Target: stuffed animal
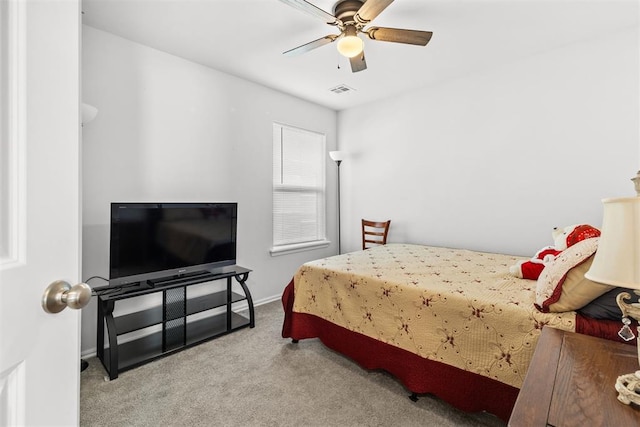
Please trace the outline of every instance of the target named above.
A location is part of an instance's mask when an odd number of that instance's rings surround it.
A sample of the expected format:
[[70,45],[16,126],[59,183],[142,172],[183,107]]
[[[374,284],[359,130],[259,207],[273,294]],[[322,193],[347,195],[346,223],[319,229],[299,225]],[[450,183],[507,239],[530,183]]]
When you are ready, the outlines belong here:
[[538,251],[530,260],[524,261],[520,261],[509,268],[510,273],[516,277],[533,280],[537,280],[545,266],[554,260],[563,251],[569,247],[585,239],[600,236],[600,231],[592,226],[585,224],[573,225],[561,228],[555,227],[552,232],[552,236],[554,241],[554,246],[548,246]]
[[538,251],[530,260],[524,261],[518,261],[518,263],[510,267],[510,273],[515,276],[521,278],[533,280],[537,280],[545,266],[547,264],[554,260],[556,256],[562,252],[552,246],[548,246]]
[[577,225],[573,225],[562,228],[555,227],[552,233],[555,249],[562,251],[579,242],[588,238],[600,237],[600,231],[595,227],[585,224],[581,224]]

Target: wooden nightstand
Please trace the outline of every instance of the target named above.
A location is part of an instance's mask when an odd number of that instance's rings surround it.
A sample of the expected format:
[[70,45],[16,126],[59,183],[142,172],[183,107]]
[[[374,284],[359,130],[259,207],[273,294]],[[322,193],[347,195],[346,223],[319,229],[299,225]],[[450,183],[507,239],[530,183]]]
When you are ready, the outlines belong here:
[[617,377],[640,369],[637,348],[633,346],[580,334],[544,327],[531,363],[509,421],[509,426],[517,427],[526,426],[552,426],[556,427],[577,426],[640,426],[640,408],[625,405],[617,400],[617,392],[614,386]]

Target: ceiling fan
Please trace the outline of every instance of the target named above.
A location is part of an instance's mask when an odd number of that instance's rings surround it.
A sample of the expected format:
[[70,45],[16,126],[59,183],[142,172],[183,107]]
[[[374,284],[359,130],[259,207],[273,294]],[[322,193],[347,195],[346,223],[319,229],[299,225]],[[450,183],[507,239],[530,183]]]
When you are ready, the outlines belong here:
[[394,0],[340,0],[333,6],[333,15],[304,0],[280,0],[284,3],[323,20],[328,24],[339,28],[341,34],[331,34],[282,53],[288,56],[304,53],[338,40],[337,48],[342,55],[349,58],[351,66],[353,72],[361,71],[367,68],[364,55],[364,42],[358,37],[359,33],[365,34],[369,39],[399,43],[425,46],[430,40],[433,32],[404,29],[377,27],[364,28],[385,9]]

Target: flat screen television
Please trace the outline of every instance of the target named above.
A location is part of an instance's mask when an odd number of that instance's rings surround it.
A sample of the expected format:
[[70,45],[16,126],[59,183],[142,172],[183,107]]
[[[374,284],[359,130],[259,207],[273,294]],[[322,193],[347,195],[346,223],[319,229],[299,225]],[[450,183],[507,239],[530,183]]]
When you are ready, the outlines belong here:
[[215,273],[225,266],[236,265],[237,203],[111,203],[110,245],[110,286],[146,281],[152,283],[163,279],[207,272]]

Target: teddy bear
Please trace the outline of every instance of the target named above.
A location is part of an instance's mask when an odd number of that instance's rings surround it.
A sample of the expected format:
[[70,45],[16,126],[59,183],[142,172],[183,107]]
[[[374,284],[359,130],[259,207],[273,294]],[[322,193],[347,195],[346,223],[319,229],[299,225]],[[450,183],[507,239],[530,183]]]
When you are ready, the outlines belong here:
[[556,256],[562,252],[561,250],[557,250],[554,246],[547,246],[538,251],[531,259],[519,261],[514,265],[509,268],[510,273],[515,276],[521,278],[533,280],[537,280],[545,266],[547,264],[554,260]]
[[562,228],[554,227],[552,234],[555,248],[561,251],[565,250],[569,247],[587,238],[600,237],[600,230],[588,224],[580,224],[578,225],[573,225]]
[[555,226],[552,232],[552,237],[554,241],[554,245],[545,247],[538,251],[531,259],[524,261],[519,261],[514,265],[509,268],[510,273],[516,277],[533,280],[537,280],[545,266],[551,262],[561,253],[569,247],[585,239],[600,236],[600,231],[594,227],[586,224],[577,224],[560,228]]

